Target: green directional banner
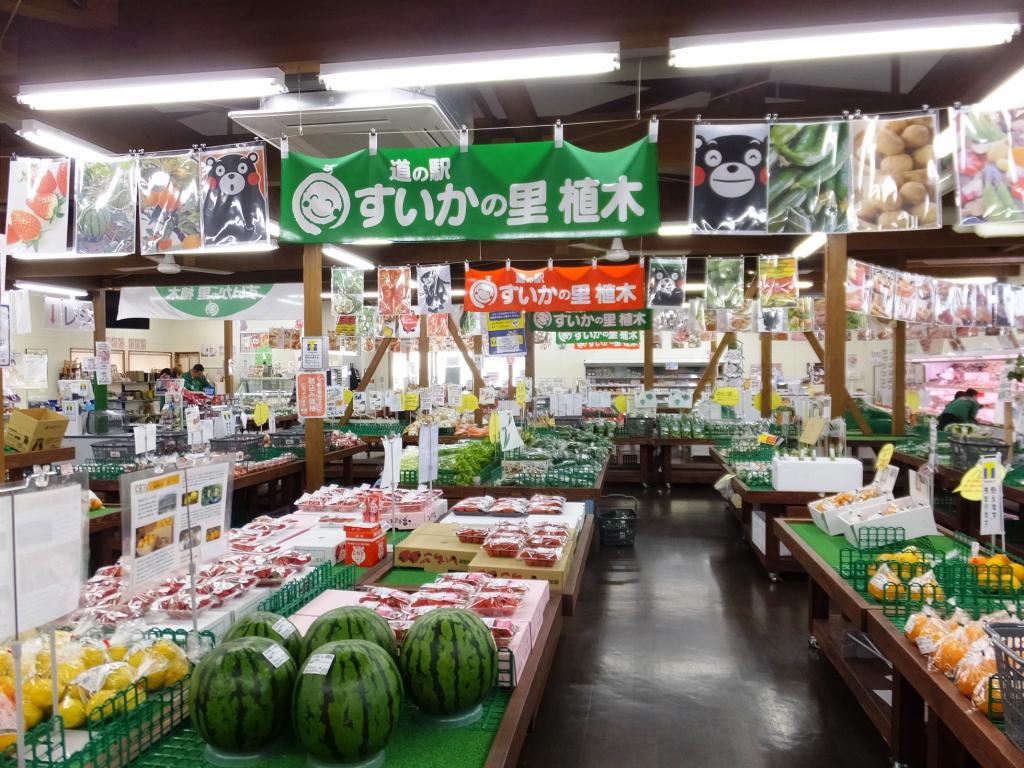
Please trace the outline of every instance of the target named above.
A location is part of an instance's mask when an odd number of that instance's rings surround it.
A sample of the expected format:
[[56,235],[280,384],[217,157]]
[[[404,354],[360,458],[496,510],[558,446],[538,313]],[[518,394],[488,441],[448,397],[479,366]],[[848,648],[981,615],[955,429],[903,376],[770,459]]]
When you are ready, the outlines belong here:
[[379,237],[394,241],[489,240],[531,238],[618,237],[655,233],[660,223],[656,145],[644,139],[616,151],[590,152],[565,142],[557,149],[552,142],[528,142],[469,146],[465,152],[457,146],[422,148],[363,150],[339,158],[321,158],[290,152],[282,157],[281,241],[305,243],[332,243]]
[[635,344],[640,342],[640,331],[612,331],[580,331],[560,332],[556,333],[556,343],[562,345],[592,343],[618,342],[623,343]]
[[527,315],[531,330],[541,332],[632,330],[649,330],[651,326],[651,312],[647,310],[614,310],[612,311],[590,311],[576,312],[564,311],[534,312]]

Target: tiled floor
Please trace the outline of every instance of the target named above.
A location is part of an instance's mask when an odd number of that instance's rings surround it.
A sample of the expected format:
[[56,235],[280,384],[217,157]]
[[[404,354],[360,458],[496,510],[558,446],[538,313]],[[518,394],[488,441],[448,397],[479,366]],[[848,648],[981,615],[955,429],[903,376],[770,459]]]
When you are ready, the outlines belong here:
[[613,768],[692,767],[864,768],[888,765],[887,747],[829,662],[806,643],[807,589],[806,580],[795,576],[771,586],[762,567],[740,538],[734,519],[723,512],[722,501],[701,487],[649,492],[641,499],[641,520],[635,548],[592,550],[576,615],[566,620],[535,730],[528,736],[520,764],[527,768]]

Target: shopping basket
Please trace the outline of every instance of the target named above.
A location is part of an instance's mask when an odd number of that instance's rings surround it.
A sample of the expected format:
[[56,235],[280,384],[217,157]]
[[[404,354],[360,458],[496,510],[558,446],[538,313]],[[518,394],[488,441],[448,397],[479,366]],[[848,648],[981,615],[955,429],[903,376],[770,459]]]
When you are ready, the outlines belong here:
[[1024,749],[1024,624],[1010,623],[994,623],[987,626],[986,630],[992,639],[995,651],[997,670],[1000,680],[1000,685],[1007,736],[1011,739],[1018,748]]
[[622,494],[610,494],[600,498],[597,506],[596,515],[599,528],[600,544],[604,546],[633,546],[635,540],[636,528],[639,517],[638,510],[639,503],[637,498]]
[[1000,454],[1005,460],[1008,450],[1008,445],[1003,441],[991,438],[963,437],[951,435],[949,441],[951,460],[953,467],[958,470],[965,471],[970,469],[978,463],[982,456]]

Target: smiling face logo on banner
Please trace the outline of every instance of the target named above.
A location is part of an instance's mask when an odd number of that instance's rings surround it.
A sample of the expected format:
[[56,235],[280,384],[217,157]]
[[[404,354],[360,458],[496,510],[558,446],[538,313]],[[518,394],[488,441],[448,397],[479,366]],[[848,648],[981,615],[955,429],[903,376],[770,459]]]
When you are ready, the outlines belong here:
[[345,185],[329,173],[324,172],[309,175],[299,184],[292,198],[292,213],[296,222],[303,231],[314,236],[320,235],[324,229],[333,229],[342,225],[347,217],[350,205],[349,195]]

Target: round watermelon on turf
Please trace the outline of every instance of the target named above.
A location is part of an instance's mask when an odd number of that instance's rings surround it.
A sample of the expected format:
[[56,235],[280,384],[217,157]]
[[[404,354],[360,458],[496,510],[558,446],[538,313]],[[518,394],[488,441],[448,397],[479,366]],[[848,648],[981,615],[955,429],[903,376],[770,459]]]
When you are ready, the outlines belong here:
[[293,700],[294,729],[299,742],[308,753],[319,761],[341,763],[360,761],[373,756],[384,748],[399,718],[403,694],[402,679],[393,658],[377,644],[361,640],[343,640],[322,645],[307,659],[295,685]]
[[317,618],[305,633],[303,658],[308,658],[317,648],[326,643],[351,639],[364,640],[377,644],[390,654],[393,658],[397,658],[397,646],[394,634],[387,620],[364,606],[343,606],[329,611]]
[[259,611],[246,616],[234,624],[225,635],[224,642],[243,637],[266,637],[278,643],[286,649],[296,664],[302,662],[302,637],[295,626],[287,619],[272,612]]
[[244,637],[227,642],[208,653],[196,666],[189,687],[189,709],[193,724],[206,743],[225,752],[252,753],[262,749],[288,730],[291,697],[296,675],[296,665],[284,648],[268,638],[258,637]]
[[439,609],[430,612],[416,620],[405,635],[400,665],[408,694],[421,710],[432,715],[452,715],[465,712],[480,704],[497,680],[497,649],[490,631],[477,614],[461,609]]

